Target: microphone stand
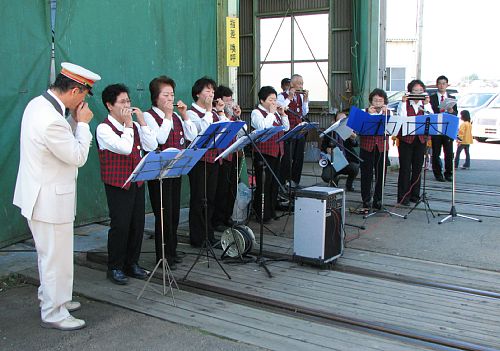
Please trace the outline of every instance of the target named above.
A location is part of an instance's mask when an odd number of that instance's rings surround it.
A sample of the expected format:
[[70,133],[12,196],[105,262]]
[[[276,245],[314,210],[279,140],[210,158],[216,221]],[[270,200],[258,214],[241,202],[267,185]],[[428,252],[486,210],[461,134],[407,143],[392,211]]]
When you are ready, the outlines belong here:
[[[456,170],[454,169],[452,173],[452,203],[450,211],[448,215],[438,222],[438,224],[441,224],[449,220],[454,221],[454,219],[458,217],[480,222],[483,220],[469,216],[464,215],[457,213],[455,206],[455,196],[456,184],[456,180],[455,176]],[[438,216],[445,215],[445,214],[438,213]],[[454,156],[454,162],[456,157],[456,156],[456,152]]]

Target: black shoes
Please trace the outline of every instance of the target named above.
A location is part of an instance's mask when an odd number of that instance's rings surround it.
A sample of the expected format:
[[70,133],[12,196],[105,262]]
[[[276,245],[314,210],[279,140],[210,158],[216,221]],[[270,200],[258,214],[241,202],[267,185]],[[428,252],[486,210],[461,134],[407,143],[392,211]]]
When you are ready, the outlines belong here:
[[420,200],[420,198],[418,197],[410,197],[409,201],[415,203],[419,202]]
[[142,269],[139,265],[135,264],[133,264],[125,270],[125,273],[126,275],[134,278],[143,280],[147,278],[147,274],[144,269]]
[[381,210],[382,209],[382,205],[381,201],[378,201],[374,200],[373,204],[373,208],[377,210]]
[[107,278],[112,282],[119,285],[124,285],[128,283],[128,279],[125,274],[122,270],[114,269],[112,270],[108,270],[107,273]]
[[371,203],[369,202],[363,202],[362,207],[362,208],[369,209],[371,208]]
[[444,177],[446,181],[452,182],[452,176],[449,175]]
[[445,182],[446,181],[444,177],[441,175],[442,176],[437,176],[435,177],[437,181],[441,182]]

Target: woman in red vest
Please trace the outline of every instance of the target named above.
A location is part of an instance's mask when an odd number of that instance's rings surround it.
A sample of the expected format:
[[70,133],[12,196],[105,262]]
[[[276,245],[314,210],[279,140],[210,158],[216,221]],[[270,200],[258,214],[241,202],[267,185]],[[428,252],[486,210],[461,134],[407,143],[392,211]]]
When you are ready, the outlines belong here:
[[[284,131],[288,131],[290,127],[288,117],[282,106],[278,106],[277,101],[277,93],[272,86],[265,86],[260,89],[258,95],[260,104],[251,112],[251,125],[256,130],[268,128],[275,126],[284,126]],[[258,153],[254,152],[254,157],[256,177],[256,188],[253,205],[256,215],[260,220],[262,206],[261,205],[261,195],[264,190],[264,212],[263,219],[264,223],[269,222],[272,218],[276,217],[275,213],[279,184],[266,165],[265,172],[265,183],[262,185],[262,172],[265,165]],[[284,142],[277,142],[277,139],[285,133],[280,131],[268,140],[257,145],[263,157],[276,175],[279,177],[280,162],[281,158],[284,154]]]
[[[399,134],[399,147],[398,145],[399,157],[398,196],[397,201],[404,206],[409,206],[410,202],[418,202],[420,198],[421,171],[424,159],[424,155],[426,147],[426,138],[422,135],[411,135],[401,136],[401,134]],[[405,95],[398,107],[398,115],[406,117],[421,115],[428,113],[432,114],[433,112],[428,94],[423,100],[425,94],[425,84],[420,80],[413,80],[408,84],[407,91],[416,98],[409,98]]]
[[[149,85],[152,107],[144,113],[144,119],[155,135],[158,143],[158,149],[162,151],[168,148],[174,148],[180,150],[186,148],[188,141],[192,141],[197,136],[197,129],[187,114],[187,106],[179,99],[177,106],[180,116],[174,112],[175,84],[174,80],[166,76],[159,76],[151,81]],[[175,264],[183,261],[176,252],[177,244],[177,232],[180,216],[180,209],[182,177],[163,179],[161,194],[159,180],[148,181],[148,187],[150,199],[155,219],[155,241],[156,263],[162,259],[162,231],[165,245],[163,253],[171,269],[176,269]],[[163,232],[161,221],[161,200],[163,200]]]
[[[108,234],[108,269],[107,276],[114,283],[122,285],[128,282],[128,276],[140,279],[146,279],[146,273],[138,264],[143,238],[145,215],[145,196],[143,182],[136,182],[124,184],[142,158],[142,151],[154,151],[157,147],[155,135],[147,125],[140,109],[131,106],[128,88],[122,84],[114,84],[106,87],[102,93],[102,102],[109,112],[107,118],[96,128],[96,137],[98,148],[101,172],[101,178],[104,183],[110,219],[110,228]],[[136,114],[137,122],[132,121],[132,114]]]

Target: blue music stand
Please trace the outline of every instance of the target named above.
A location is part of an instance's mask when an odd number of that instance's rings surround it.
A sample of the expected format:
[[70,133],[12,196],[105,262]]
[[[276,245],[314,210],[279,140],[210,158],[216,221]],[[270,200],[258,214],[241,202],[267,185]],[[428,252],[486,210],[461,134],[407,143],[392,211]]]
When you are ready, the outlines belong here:
[[373,115],[353,106],[350,109],[347,126],[354,130],[359,136],[383,136],[387,134],[393,135],[397,135],[402,126],[401,118],[389,114],[385,115],[386,114]]
[[[229,122],[218,122],[210,124],[208,128],[204,132],[199,134],[192,142],[189,147],[189,149],[218,149],[227,148],[236,136],[240,129],[244,126],[245,122],[241,121],[233,121]],[[203,203],[205,215],[205,239],[195,260],[190,268],[182,279],[185,281],[192,270],[199,260],[204,250],[206,252],[207,262],[209,268],[209,253],[230,280],[231,277],[217,258],[208,239],[208,203],[206,194],[207,192],[206,175],[207,171],[206,166],[206,160],[204,161],[205,169],[205,182],[204,187],[205,197]]]
[[[403,124],[403,135],[425,135],[425,142],[428,141],[429,136],[436,135],[445,135],[454,140],[457,138],[458,132],[458,117],[447,113],[442,113],[438,114],[429,114],[412,117]],[[415,204],[413,208],[408,212],[408,216],[420,203],[424,203],[424,208],[428,222],[431,223],[427,212],[429,211],[432,215],[434,219],[436,217],[430,207],[426,191],[426,178],[427,168],[426,166],[429,160],[429,156],[427,152],[425,154],[423,184],[422,196],[420,198]]]
[[[310,130],[316,129],[319,127],[319,123],[315,122],[311,122],[309,123],[302,123],[297,125],[296,127],[289,131],[277,140],[278,142],[281,141],[286,141],[290,139],[299,139],[306,136],[304,135]],[[292,157],[289,158],[292,159]]]
[[[207,149],[201,149],[195,150],[189,149],[185,149],[181,151],[172,148],[161,151],[156,151],[148,153],[139,163],[125,183],[152,180],[159,180],[160,186],[160,205],[161,209],[160,214],[161,218],[162,238],[162,259],[158,261],[137,298],[139,300],[150,281],[161,264],[162,265],[163,289],[162,295],[166,295],[167,291],[166,286],[166,281],[168,278],[169,288],[172,295],[173,303],[175,307],[175,301],[173,289],[173,284],[179,290],[178,286],[164,255],[164,250],[165,246],[164,239],[163,197],[162,184],[164,178],[174,178],[186,175],[205,153]],[[154,291],[160,292],[151,286]],[[171,197],[169,197],[168,201],[171,201]]]
[[246,124],[242,121],[235,121],[233,122],[220,122],[212,123],[204,132],[199,134],[190,144],[189,148],[202,149],[227,148],[233,139],[237,134],[241,128]]

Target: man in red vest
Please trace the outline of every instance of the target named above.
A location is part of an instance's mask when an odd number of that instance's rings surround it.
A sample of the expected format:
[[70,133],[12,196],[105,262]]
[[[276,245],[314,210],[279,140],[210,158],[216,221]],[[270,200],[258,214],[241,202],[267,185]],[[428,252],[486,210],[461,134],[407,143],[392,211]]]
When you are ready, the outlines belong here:
[[[122,84],[113,84],[105,88],[102,93],[102,100],[109,113],[106,119],[97,127],[96,134],[101,172],[101,178],[105,187],[110,220],[110,228],[108,234],[108,267],[107,276],[114,283],[122,285],[128,282],[128,276],[140,279],[146,279],[146,272],[138,266],[138,262],[141,250],[145,219],[145,198],[143,182],[125,183],[141,159],[143,151],[153,151],[158,147],[155,135],[147,125],[140,109],[131,106],[128,88]],[[132,121],[132,114],[136,114],[137,122]]]
[[[290,88],[278,95],[277,100],[278,105],[287,107],[286,112],[290,125],[290,130],[294,128],[303,121],[303,118],[309,113],[309,102],[308,91],[303,89],[303,77],[297,74],[291,76],[290,84]],[[283,183],[289,181],[290,186],[294,187],[298,186],[300,182],[303,165],[305,145],[307,136],[291,140],[285,143],[285,153],[281,161],[280,178]]]
[[[144,113],[144,119],[155,135],[158,143],[158,149],[162,151],[168,148],[185,149],[189,141],[192,141],[197,134],[196,126],[191,122],[187,113],[187,106],[180,100],[176,103],[180,116],[174,112],[175,84],[174,80],[166,76],[159,76],[151,81],[149,85],[152,107]],[[165,245],[163,253],[171,269],[176,269],[175,263],[182,263],[182,258],[177,255],[177,232],[180,216],[180,209],[182,177],[163,179],[161,194],[159,180],[148,180],[148,187],[150,199],[155,218],[155,240],[156,262],[162,259],[162,232]],[[162,226],[161,200],[163,200],[163,231]]]

